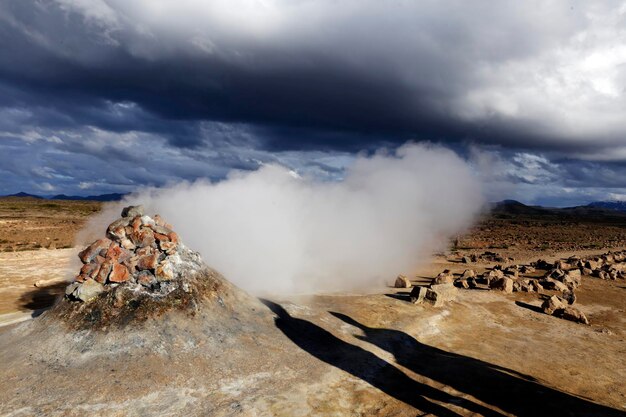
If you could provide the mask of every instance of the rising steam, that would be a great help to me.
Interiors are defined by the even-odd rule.
[[[358,157],[340,182],[322,182],[299,177],[280,165],[267,165],[254,172],[231,174],[227,180],[214,183],[205,180],[163,188],[145,190],[127,199],[123,204],[143,204],[150,213],[159,213],[174,226],[187,246],[200,252],[206,262],[242,288],[255,293],[327,291],[342,289],[356,289],[388,282],[401,272],[409,273],[432,252],[444,248],[449,238],[468,227],[482,207],[483,201],[479,186],[466,163],[450,150],[435,146],[410,144],[402,147],[392,154],[380,153],[371,157]],[[114,219],[119,209],[117,205],[105,211],[91,223],[102,229],[102,223]]]

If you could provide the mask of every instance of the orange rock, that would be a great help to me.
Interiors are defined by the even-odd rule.
[[[137,256],[142,256],[151,255],[153,252],[152,247],[148,246],[147,247],[143,247],[136,250],[136,252],[135,252]]]
[[[156,225],[160,226],[164,226],[165,224],[164,220],[162,218],[159,214],[155,214],[153,218],[153,221],[154,219]]]
[[[170,241],[169,237],[166,235],[155,232],[154,231],[154,236],[157,241],[162,242],[166,241]]]
[[[156,266],[158,261],[158,254],[151,254],[153,255],[148,255],[140,257],[137,263],[137,268],[138,270],[142,270],[155,269]]]
[[[129,271],[124,265],[120,264],[114,264],[111,272],[108,278],[110,282],[114,282],[118,283],[127,281],[130,277]]]
[[[136,246],[141,247],[156,246],[154,235],[153,231],[149,228],[142,228],[137,232],[135,232],[131,235],[131,239]]]
[[[121,263],[133,274],[136,269],[136,268],[139,258],[138,256],[133,256]]]
[[[142,224],[141,217],[142,216],[138,216],[134,218],[131,224],[134,232],[138,232]]]
[[[104,284],[109,276],[113,267],[114,263],[112,260],[108,259],[104,261],[100,267],[99,271],[95,277],[94,278],[98,283]]]
[[[172,232],[167,235],[172,243],[177,244],[179,240],[178,235],[174,232]]]
[[[81,283],[85,281],[88,277],[88,276],[81,274],[80,274],[75,277],[75,281]]]
[[[101,250],[107,250],[112,242],[109,238],[104,238],[94,242],[89,246],[78,254],[78,255],[82,262],[86,264],[92,261],[95,257],[99,255]]]
[[[95,276],[98,272],[100,268],[100,264],[96,262],[91,262],[87,264],[86,264],[81,267],[80,274],[86,277],[91,277]]]
[[[174,243],[170,241],[163,241],[159,243],[160,249],[169,253],[175,249],[177,245]]]
[[[110,260],[117,261],[122,253],[123,249],[116,243],[112,243],[108,250],[107,249],[106,258]]]

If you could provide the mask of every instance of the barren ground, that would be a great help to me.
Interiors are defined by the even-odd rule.
[[[11,350],[12,342],[26,332],[27,322],[0,327],[0,350],[3,360],[0,388],[0,415],[208,415],[283,416],[548,415],[626,415],[626,282],[584,277],[576,305],[590,318],[590,327],[548,316],[536,310],[542,299],[537,293],[504,294],[496,291],[461,290],[458,299],[440,308],[406,302],[407,290],[385,289],[368,294],[313,295],[266,301],[276,318],[267,340],[248,340],[207,359],[197,347],[192,354],[177,352],[131,353],[124,362],[117,355],[96,355],[97,346],[78,353],[82,366],[63,363],[56,352],[38,352],[35,358]],[[622,219],[552,218],[549,222],[542,215],[508,214],[504,217],[490,216],[460,240],[457,251],[434,257],[432,263],[414,272],[414,283],[429,279],[446,268],[458,273],[469,267],[481,271],[493,264],[460,264],[460,255],[491,250],[514,258],[520,265],[541,258],[552,261],[575,254],[598,254],[624,245]],[[62,285],[34,288],[36,280],[65,280],[74,249],[43,250],[0,253],[0,322],[11,322],[49,304]],[[18,215],[14,219],[10,238],[0,234],[0,239],[22,239],[12,231],[19,230],[30,233]],[[48,225],[39,205],[34,208],[42,228],[65,223],[52,215]],[[98,381],[94,389],[76,383],[82,380]],[[189,324],[175,321],[184,335]],[[26,208],[23,221],[33,218]]]

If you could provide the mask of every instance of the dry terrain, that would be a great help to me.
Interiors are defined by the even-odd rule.
[[[417,416],[429,415],[626,416],[626,281],[583,276],[575,305],[587,315],[590,325],[579,324],[543,314],[539,308],[544,298],[554,292],[508,294],[491,290],[460,290],[457,299],[437,308],[427,304],[415,305],[408,301],[408,289],[385,288],[364,294],[324,294],[241,302],[241,312],[231,319],[213,320],[211,303],[192,318],[175,313],[161,320],[110,331],[70,331],[46,312],[37,319],[0,328],[0,372],[0,415],[173,415],[258,416]],[[551,262],[575,255],[586,256],[624,248],[626,223],[620,214],[540,212],[518,207],[501,207],[485,218],[448,253],[434,256],[432,262],[413,272],[412,281],[417,284],[429,281],[444,269],[460,274],[468,267],[480,272],[491,269],[495,262],[461,263],[462,256],[490,251],[516,259],[507,264],[527,264],[540,258]],[[49,304],[62,287],[53,283],[67,278],[76,267],[68,259],[75,258],[73,249],[6,252],[0,255],[1,321],[14,322]],[[40,228],[51,230],[73,215],[76,227],[62,232],[72,235],[89,210],[79,214],[64,206],[47,222],[39,201],[14,218],[14,229],[30,233],[26,223],[36,216]],[[36,281],[46,279],[54,284],[34,287]],[[38,341],[39,347],[28,347],[28,341]],[[28,240],[13,233],[8,239]],[[238,312],[237,303],[225,306]]]

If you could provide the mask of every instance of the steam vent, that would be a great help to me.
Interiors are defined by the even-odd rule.
[[[121,217],[107,227],[105,237],[95,241],[78,254],[83,264],[74,281],[66,288],[65,297],[54,309],[55,313],[75,328],[102,328],[116,324],[126,324],[159,316],[167,310],[185,310],[193,314],[202,298],[213,297],[223,304],[223,297],[219,297],[220,291],[240,292],[216,272],[207,267],[196,252],[191,251],[181,243],[178,236],[158,214],[151,217],[144,214],[143,206],[130,206],[122,210]]]

